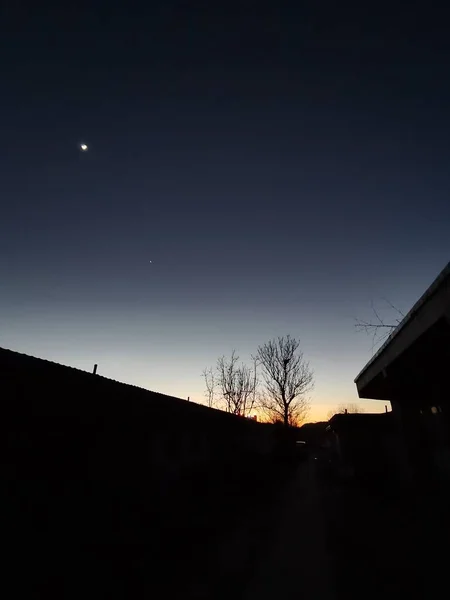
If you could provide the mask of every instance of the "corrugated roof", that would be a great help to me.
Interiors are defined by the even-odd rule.
[[[92,373],[78,368],[37,357],[9,349],[0,347],[0,352],[7,352],[13,359],[20,360],[36,361],[36,363],[43,363],[53,368],[66,369],[74,373],[78,373],[84,376],[90,376],[108,381],[123,386],[127,386],[134,389],[159,395],[178,400],[184,401],[184,399],[179,398],[167,395],[159,392],[155,392],[146,388],[122,382],[97,374]]]
[[[12,350],[0,347],[0,367],[1,369],[2,355],[7,356],[9,360],[18,365],[24,368],[24,362],[31,362],[35,366],[43,366],[49,368],[66,371],[72,375],[79,376],[83,378],[91,378],[93,383],[101,381],[107,384],[112,384],[126,388],[131,392],[151,395],[151,401],[154,407],[155,400],[161,400],[161,407],[164,402],[176,403],[182,406],[189,411],[199,411],[205,414],[214,415],[228,419],[235,420],[239,422],[248,421],[260,425],[260,423],[239,417],[235,415],[216,408],[207,406],[199,403],[157,392],[131,384],[125,383],[80,369],[45,359],[39,358]]]

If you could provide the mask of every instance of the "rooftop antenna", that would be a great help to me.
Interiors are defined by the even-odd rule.
[[[94,364],[93,373],[95,376],[97,373],[97,369],[98,365],[96,364]]]

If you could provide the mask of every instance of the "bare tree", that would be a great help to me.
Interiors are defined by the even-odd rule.
[[[259,361],[257,356],[251,356],[253,364],[252,366],[253,388],[251,402],[251,408],[250,410],[258,407],[259,391],[259,383],[258,373]]]
[[[336,409],[328,412],[328,420],[336,414],[360,414],[365,413],[365,409],[361,407],[355,403],[349,403],[347,404],[342,404],[338,405]]]
[[[267,397],[263,397],[259,406],[263,413],[262,421],[267,423],[284,425],[284,415],[277,409],[273,407],[273,403],[268,400]],[[309,410],[309,401],[302,404],[301,410],[289,412],[288,421],[288,425],[292,427],[299,427],[304,423]]]
[[[313,373],[299,348],[300,341],[287,335],[267,342],[258,348],[257,357],[262,368],[264,383],[264,390],[261,397],[261,405],[263,410],[274,418],[279,417],[285,425],[302,423],[309,409],[310,402],[307,394],[313,389]]]
[[[370,321],[356,319],[355,330],[364,332],[372,337],[372,352],[375,348],[375,347],[385,341],[393,332],[397,327],[405,315],[390,302],[386,299],[383,300],[397,313],[397,318],[395,319],[395,323],[387,323],[382,319],[372,303],[372,310],[375,317]]]
[[[223,356],[218,359],[217,364],[217,382],[226,411],[237,415],[248,416],[254,407],[256,398],[257,379],[256,364],[254,369],[242,364],[238,364],[239,358],[233,349],[230,359]]]
[[[365,409],[355,403],[349,403],[347,404],[341,404],[338,406],[337,413],[342,414],[352,413],[353,414],[358,414],[365,413]]]
[[[202,374],[205,384],[205,395],[207,399],[208,405],[210,408],[214,406],[215,394],[217,384],[215,371],[211,367],[207,369],[205,368]]]

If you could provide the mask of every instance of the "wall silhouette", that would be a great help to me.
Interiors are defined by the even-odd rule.
[[[153,554],[161,560],[171,554],[183,528],[195,530],[194,524],[206,510],[225,511],[228,489],[242,489],[251,479],[251,469],[262,471],[273,447],[273,427],[179,399],[148,391],[54,363],[0,349],[0,369],[2,404],[2,438],[7,442],[2,464],[3,497],[7,498],[3,527],[13,556],[15,550],[19,559],[13,565],[24,565],[31,574],[27,582],[18,574],[15,585],[35,582],[40,593],[55,594],[58,580],[86,596],[86,590],[78,588],[87,578],[96,579],[100,587],[110,580],[116,562],[121,568],[145,547],[146,556]]]

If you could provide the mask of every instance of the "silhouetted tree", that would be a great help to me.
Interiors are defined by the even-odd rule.
[[[258,385],[257,371],[255,363],[253,368],[239,363],[239,357],[234,349],[229,359],[222,355],[218,360],[215,375],[215,380],[217,383],[217,390],[220,396],[220,402],[226,411],[236,415],[240,415],[245,417],[249,416],[255,405],[256,397],[256,389]]]
[[[365,413],[365,409],[361,407],[355,403],[349,403],[347,404],[342,404],[338,405],[336,409],[328,411],[328,420],[336,414],[358,414]]]
[[[264,422],[282,426],[284,426],[284,416],[281,415],[281,412],[275,411],[271,402],[267,400],[266,396],[262,392],[259,399],[258,406],[259,410],[263,413],[262,420]],[[300,427],[302,426],[309,411],[309,401],[302,408],[302,410],[294,411],[290,411],[288,421],[288,425],[292,427]]]
[[[300,425],[309,410],[310,401],[307,395],[313,388],[313,373],[299,348],[300,341],[288,335],[269,341],[258,348],[257,357],[263,373],[264,385],[260,401],[262,409],[275,420],[281,419],[285,426],[291,425]]]
[[[211,367],[208,369],[205,368],[202,374],[205,384],[205,395],[207,399],[207,403],[210,408],[214,406],[215,394],[217,383],[215,373]]]
[[[372,337],[372,350],[374,350],[375,346],[385,341],[393,332],[397,327],[405,315],[391,303],[388,300],[384,299],[387,304],[397,313],[397,318],[395,319],[395,323],[388,323],[383,320],[374,306],[372,301],[372,310],[375,317],[370,321],[356,319],[355,330],[364,332]]]

